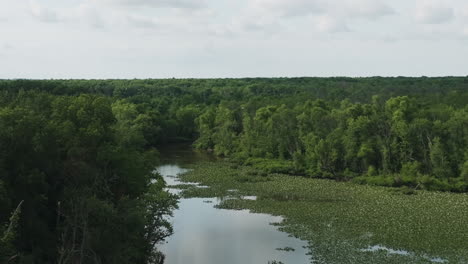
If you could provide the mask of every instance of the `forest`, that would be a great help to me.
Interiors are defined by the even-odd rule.
[[[256,168],[266,174],[277,173],[300,176],[421,190],[452,192],[468,192],[468,77],[420,78],[396,77],[395,78],[298,78],[115,80],[0,80],[0,263],[163,263],[164,256],[154,248],[174,231],[167,219],[178,205],[175,197],[164,190],[165,182],[154,170],[160,157],[158,150],[161,146],[185,142],[202,151],[207,151],[231,161]]]

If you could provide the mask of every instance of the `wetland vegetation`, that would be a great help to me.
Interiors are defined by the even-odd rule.
[[[285,216],[284,220],[280,225],[281,229],[309,242],[309,252],[314,263],[429,263],[433,262],[464,263],[468,262],[468,230],[467,226],[468,212],[468,195],[438,192],[417,191],[415,195],[404,194],[399,189],[370,186],[301,177],[289,177],[279,174],[271,174],[264,176],[257,170],[250,167],[239,166],[226,162],[202,162],[190,166],[191,170],[180,177],[183,181],[197,182],[210,188],[185,188],[180,195],[184,197],[216,197],[233,196],[233,189],[238,199],[225,199],[218,207],[230,209],[248,209],[254,212]],[[255,195],[258,199],[252,200],[241,197]]]

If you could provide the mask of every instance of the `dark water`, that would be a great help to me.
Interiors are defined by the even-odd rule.
[[[213,206],[221,201],[217,198],[193,198],[189,199],[181,199],[179,203],[179,209],[175,211],[172,221],[175,233],[168,239],[166,244],[158,246],[160,250],[166,255],[166,264],[265,264],[273,260],[280,261],[286,264],[301,264],[310,262],[305,247],[307,243],[303,241],[290,237],[285,233],[278,231],[275,226],[270,225],[270,223],[280,222],[282,218],[264,214],[253,214],[246,210],[240,211],[217,209]],[[176,148],[161,151],[164,165],[158,167],[158,171],[163,175],[169,185],[179,184],[179,180],[175,176],[186,171],[183,165],[201,160],[210,160],[214,158],[202,153],[195,153],[186,148]],[[276,249],[286,247],[293,248],[295,251],[281,251]],[[253,200],[256,197],[244,197]]]

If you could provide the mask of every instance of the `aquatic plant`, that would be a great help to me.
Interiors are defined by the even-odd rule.
[[[258,200],[226,199],[219,205],[223,209],[248,209],[254,212],[283,216],[285,220],[278,226],[281,230],[309,242],[309,253],[313,258],[312,263],[427,263],[434,259],[448,260],[452,263],[468,263],[468,222],[462,219],[468,219],[468,195],[410,189],[404,189],[361,185],[348,182],[339,182],[301,177],[295,177],[279,174],[269,174],[269,181],[238,181],[238,177],[262,178],[251,172],[251,167],[239,166],[234,169],[226,162],[213,162],[211,163],[198,163],[191,166],[193,170],[181,176],[183,181],[198,182],[211,187],[197,190],[188,189],[183,191],[184,196],[210,197],[233,196],[229,190],[236,189],[235,194],[239,197],[243,195],[256,195]],[[396,251],[404,250],[410,253],[406,255],[392,254],[381,250],[372,252],[360,250],[375,245],[381,245]],[[417,194],[411,196],[409,192]]]

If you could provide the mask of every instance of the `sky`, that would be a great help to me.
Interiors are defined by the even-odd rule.
[[[260,77],[339,76],[361,77],[373,76],[468,76],[468,0],[462,0],[0,0],[0,78],[66,79],[73,78],[95,79],[120,78],[216,78]]]

